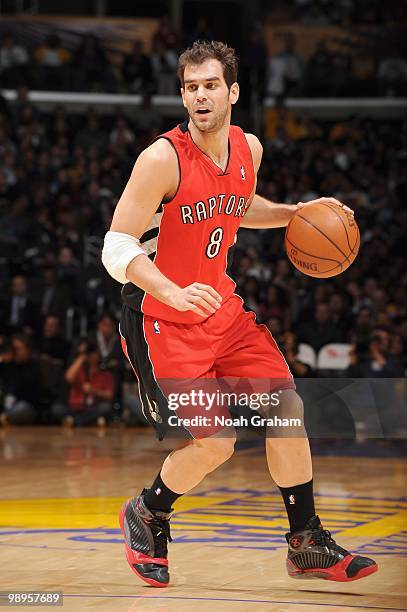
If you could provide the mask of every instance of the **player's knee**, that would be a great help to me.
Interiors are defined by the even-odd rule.
[[[204,439],[196,440],[195,443],[203,452],[202,454],[206,463],[208,468],[213,469],[225,462],[233,455],[236,438],[235,430],[229,430],[221,437],[212,437]]]
[[[304,406],[302,398],[298,394],[294,389],[287,389],[282,391],[280,395],[280,406],[281,414],[286,418],[295,418],[300,419],[303,423],[304,413]]]
[[[304,405],[302,399],[294,389],[286,389],[279,392],[278,400],[278,404],[274,404],[262,410],[263,415],[268,417],[291,418],[297,418],[303,421],[304,411]]]
[[[270,419],[271,424],[268,428],[268,434],[272,437],[306,437],[306,433],[304,425],[304,405],[301,398],[294,389],[285,389],[279,395],[279,401],[278,405],[273,407],[269,410],[267,415]]]

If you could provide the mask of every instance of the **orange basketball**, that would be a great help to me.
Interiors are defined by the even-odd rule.
[[[338,275],[349,267],[356,258],[360,245],[360,233],[353,215],[345,211],[339,206],[332,203],[316,203],[305,207],[299,210],[290,221],[286,229],[285,238],[285,247],[290,260],[296,268],[305,274],[317,278],[326,278]]]

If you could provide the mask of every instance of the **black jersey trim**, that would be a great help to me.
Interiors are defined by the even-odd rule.
[[[144,233],[140,239],[140,242],[141,244],[146,242],[151,239],[157,237],[159,232],[159,224],[158,226],[149,230]]]

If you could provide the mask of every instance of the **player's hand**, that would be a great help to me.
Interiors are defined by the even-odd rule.
[[[354,211],[350,208],[338,200],[332,197],[323,197],[307,202],[300,202],[296,205],[298,210],[309,205],[319,203],[324,203],[333,204],[343,208],[344,211],[354,215]]]
[[[203,317],[205,317],[216,312],[220,307],[222,298],[211,286],[196,282],[184,288],[179,288],[175,294],[169,299],[169,305],[180,311],[186,311],[190,310]]]

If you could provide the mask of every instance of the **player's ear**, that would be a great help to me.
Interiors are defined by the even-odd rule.
[[[184,88],[180,87],[182,88],[180,89],[182,98],[183,105],[186,109],[185,95],[185,91]]]
[[[239,98],[240,89],[238,83],[236,82],[231,85],[231,86],[229,94],[229,98],[232,105],[236,104]]]

